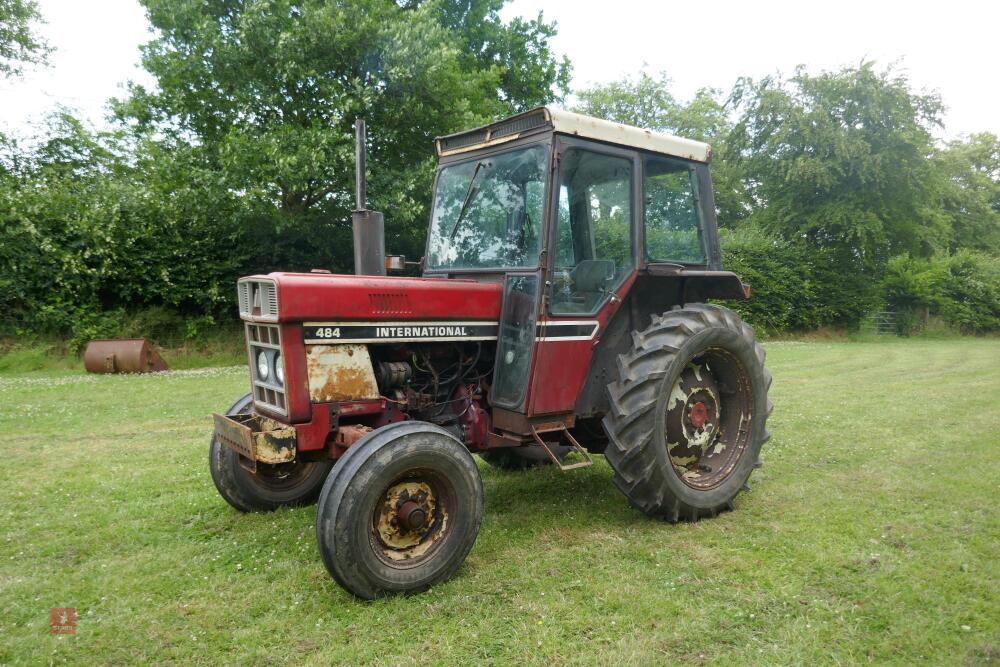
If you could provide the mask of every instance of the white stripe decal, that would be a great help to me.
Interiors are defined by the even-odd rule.
[[[585,341],[595,339],[599,329],[599,322],[595,320],[544,320],[538,323],[542,335],[536,336],[536,342],[554,342]],[[566,335],[560,335],[561,328]]]
[[[374,343],[465,341],[480,341],[497,340],[498,321],[351,321],[349,322],[308,322],[303,324],[303,340],[305,344]]]
[[[472,341],[488,341],[497,340],[499,322],[491,321],[350,321],[346,322],[303,322],[303,343],[308,344],[369,343]],[[599,331],[599,322],[595,320],[542,320],[536,324],[536,342],[557,342],[593,340]]]

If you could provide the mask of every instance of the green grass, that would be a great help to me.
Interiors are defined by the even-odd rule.
[[[207,470],[208,415],[247,390],[246,370],[237,368],[134,377],[54,373],[7,375],[0,379],[0,417],[6,458],[0,485],[0,663],[387,664],[661,664],[687,662],[717,664],[998,664],[1000,650],[1000,341],[957,339],[873,342],[778,342],[768,345],[775,407],[764,465],[731,513],[695,524],[668,525],[647,519],[626,506],[603,460],[585,470],[502,473],[483,468],[487,508],[478,542],[457,577],[423,595],[364,603],[351,598],[328,577],[314,545],[314,507],[285,510],[268,515],[239,515],[217,497]],[[48,608],[70,606],[79,612],[78,635],[49,635]]]

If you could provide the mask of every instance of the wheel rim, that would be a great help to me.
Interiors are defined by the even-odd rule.
[[[741,361],[726,350],[712,347],[692,359],[678,377],[668,397],[665,418],[666,447],[674,471],[686,485],[699,490],[707,490],[718,485],[731,475],[750,441],[750,425],[752,417],[752,387],[749,375]]]
[[[372,516],[370,536],[374,552],[385,563],[398,568],[414,567],[432,557],[451,531],[452,517],[455,510],[455,492],[453,487],[442,475],[430,470],[412,470],[397,478],[385,488],[376,501]]]

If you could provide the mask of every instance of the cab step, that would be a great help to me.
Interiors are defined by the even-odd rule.
[[[536,443],[541,447],[555,465],[562,471],[592,466],[593,461],[586,449],[582,447],[569,431],[564,424],[543,425],[538,428],[534,425],[530,425],[531,434]],[[555,454],[541,437],[541,433],[556,433],[565,438],[571,448],[583,455],[585,461],[569,464],[563,464],[559,457]]]

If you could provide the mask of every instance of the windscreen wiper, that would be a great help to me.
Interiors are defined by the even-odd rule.
[[[475,191],[474,185],[481,167],[489,165],[481,161],[476,164],[474,172],[470,180],[466,194],[455,222],[449,235],[449,240],[453,240],[459,226],[464,217],[466,211]]]

